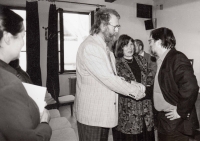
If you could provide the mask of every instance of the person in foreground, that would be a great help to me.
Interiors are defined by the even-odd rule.
[[[109,128],[115,127],[118,122],[118,95],[116,92],[124,95],[129,96],[135,99],[139,99],[145,97],[145,88],[142,84],[135,82],[129,83],[123,80],[123,78],[116,76],[115,59],[113,54],[107,46],[110,45],[114,42],[120,27],[119,22],[119,14],[115,10],[109,9],[101,9],[96,12],[95,17],[95,22],[91,30],[91,34],[86,39],[80,46],[77,54],[77,58],[76,63],[77,67],[76,69],[77,79],[75,105],[75,112],[77,120],[79,139],[81,141],[107,141],[108,139]]]
[[[176,40],[172,31],[173,30],[163,27],[151,31],[149,41],[152,52],[157,55],[158,59],[157,62],[158,68],[154,83],[154,95],[153,93],[154,106],[157,112],[156,117],[156,124],[158,132],[158,137],[159,141],[189,141],[189,136],[192,136],[194,132],[199,126],[198,120],[197,119],[197,115],[195,107],[195,103],[197,99],[199,88],[196,78],[194,74],[193,68],[190,62],[186,56],[182,52],[175,50]]]
[[[13,68],[7,63],[18,58],[20,53],[20,51],[24,44],[24,39],[23,41],[24,34],[24,30],[23,19],[18,15],[9,9],[5,7],[0,7],[0,111],[1,115],[0,122],[0,134],[3,139],[7,141],[49,141],[51,136],[52,131],[48,123],[50,118],[49,114],[46,109],[40,117],[39,110],[35,102],[28,95],[20,79],[18,79],[15,75],[11,73]]]
[[[146,86],[146,92],[145,90],[146,96],[140,100],[136,100],[129,97],[123,95],[119,95],[119,113],[118,126],[114,128],[113,129],[113,137],[114,141],[153,141],[155,140],[154,135],[154,126],[152,102],[153,87],[152,85],[148,85],[147,78],[149,74],[147,62],[145,58],[139,55],[133,55],[134,53],[134,40],[129,36],[125,34],[121,35],[117,41],[116,46],[116,67],[118,76],[124,77],[127,82],[135,81],[141,83]],[[153,81],[152,79],[151,82]]]

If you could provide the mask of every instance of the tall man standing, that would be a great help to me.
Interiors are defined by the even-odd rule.
[[[118,122],[118,96],[115,92],[138,99],[144,97],[145,87],[141,84],[136,82],[128,83],[121,78],[116,76],[115,59],[113,54],[107,46],[114,42],[120,27],[119,22],[120,15],[114,10],[110,9],[101,9],[96,12],[95,17],[95,22],[91,30],[91,34],[86,39],[80,46],[77,55],[77,71],[76,69],[77,77],[77,89],[76,93],[75,106],[79,137],[79,141],[107,141],[108,139],[109,128],[115,127]]]
[[[173,33],[170,29],[162,27],[164,28],[159,28],[152,31],[151,30],[149,42],[152,52],[158,56],[157,64],[158,68],[155,78],[154,87],[154,106],[157,111],[157,120],[158,137],[159,141],[189,141],[189,135],[193,134],[195,129],[199,128],[195,106],[195,104],[198,94],[199,89],[196,78],[194,74],[193,68],[190,62],[186,56],[182,52],[175,50],[176,40]]]

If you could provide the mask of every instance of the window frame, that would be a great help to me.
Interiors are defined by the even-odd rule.
[[[58,46],[59,49],[60,47],[60,51],[58,48],[59,64],[59,69],[60,67],[59,71],[59,74],[68,73],[76,73],[76,70],[65,70],[64,67],[65,66],[64,63],[64,56],[65,58],[64,53],[64,30],[63,30],[64,28],[63,15],[60,14],[62,13],[59,13],[59,8],[58,10],[58,16],[60,19],[58,24],[60,29],[57,30],[59,30],[58,33],[60,33],[60,38],[58,39],[60,42],[60,43]],[[63,10],[63,14],[66,13],[70,13],[79,14],[88,15],[89,17],[90,13],[91,12],[85,12],[73,11]],[[63,37],[61,37],[61,35],[62,33]],[[61,16],[62,16],[62,20],[61,21]],[[63,23],[63,24],[61,23],[62,21]],[[62,24],[63,26],[63,27],[61,26]]]

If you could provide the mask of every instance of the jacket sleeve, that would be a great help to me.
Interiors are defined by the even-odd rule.
[[[111,72],[108,67],[109,65],[109,61],[106,55],[106,52],[102,49],[104,48],[96,47],[92,46],[94,45],[87,45],[83,51],[83,57],[85,65],[88,71],[97,79],[107,87],[112,90],[116,92],[121,94],[126,95],[131,94],[129,93],[134,92],[137,94],[139,91],[138,87],[134,86],[138,84],[139,83],[135,82],[135,85],[129,83],[123,80],[118,76],[114,75],[115,74]]]
[[[33,106],[34,107],[35,108],[30,108],[32,105],[30,98],[26,93],[26,92],[20,80],[13,75],[15,77],[13,77],[9,75],[2,74],[4,75],[3,77],[0,72],[0,77],[2,82],[0,84],[0,116],[1,114],[0,123],[0,133],[2,133],[2,137],[3,137],[8,141],[49,141],[51,136],[52,131],[49,125],[44,123],[39,123],[39,118],[40,120],[38,109]]]
[[[182,54],[178,54],[175,58],[176,58],[174,62],[174,79],[177,85],[178,89],[178,97],[177,110],[178,114],[184,119],[186,119],[188,115],[189,114],[190,114],[195,105],[195,103],[197,99],[199,88],[196,77],[195,78],[194,72],[192,66],[186,56]]]

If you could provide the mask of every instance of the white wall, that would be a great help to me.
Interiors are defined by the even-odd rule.
[[[199,86],[200,84],[200,10],[199,5],[200,7],[200,1],[196,0],[189,0],[191,1],[185,0],[168,0],[166,1],[162,0],[155,4],[157,8],[156,12],[157,22],[158,27],[167,27],[171,29],[174,33],[177,42],[176,49],[181,51],[186,54],[186,56],[190,59],[194,59],[194,71],[198,81]],[[159,10],[159,5],[163,3],[163,10]]]

